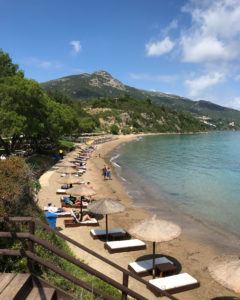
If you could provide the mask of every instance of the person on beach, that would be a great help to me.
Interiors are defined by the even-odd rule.
[[[111,174],[111,170],[110,167],[108,167],[106,172],[106,176],[108,180],[112,180]]]
[[[60,148],[59,153],[60,159],[63,159],[63,150],[61,149]]]
[[[107,168],[105,165],[102,170],[102,174],[104,178],[105,181],[107,178]]]

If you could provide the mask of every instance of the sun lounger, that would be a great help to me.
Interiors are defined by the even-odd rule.
[[[106,235],[106,230],[104,229],[91,229],[90,233],[93,238],[93,239],[105,237]],[[114,229],[109,229],[108,232],[109,235],[114,235],[114,234],[118,235],[119,238],[121,234],[123,238],[124,237],[128,236],[127,235],[127,233],[124,229],[120,228],[112,228]]]
[[[149,280],[148,289],[149,289],[155,293],[153,294],[160,295],[161,295],[161,290],[168,291],[166,292],[172,293],[176,293],[181,292],[195,288],[199,287],[200,283],[193,277],[187,273],[182,273],[180,274],[174,275],[155,279]]]
[[[60,211],[62,210],[58,208],[53,206],[45,206],[44,209],[44,211],[48,211],[49,212],[54,213],[58,216],[56,217],[69,217],[71,216],[71,212],[69,211]]]
[[[75,204],[71,205],[71,204],[64,203],[64,200],[61,200],[61,207],[72,208],[81,208],[81,205],[77,205]],[[88,202],[82,201],[82,208],[87,208],[88,204]]]
[[[107,242],[105,243],[105,247],[110,253],[123,252],[132,251],[144,249],[146,248],[146,244],[142,241],[137,239],[128,239],[130,240],[114,241]]]
[[[91,220],[81,221],[79,221],[75,214],[73,210],[70,211],[72,217],[74,218],[71,220],[64,220],[65,227],[71,227],[88,226],[97,226],[99,225],[98,221],[94,218],[91,218]]]
[[[129,263],[128,268],[132,271],[140,275],[146,275],[152,272],[153,263],[153,259],[149,259],[145,260],[137,261]],[[155,259],[155,265],[168,264],[174,265],[174,263],[172,261],[165,257],[159,257]]]
[[[75,220],[64,220],[64,223],[65,227],[72,227],[89,226],[97,226],[99,225],[98,221],[94,218],[91,218],[91,220],[81,221],[75,222]]]
[[[57,189],[56,193],[59,194],[66,194],[67,190],[66,192],[66,189]]]

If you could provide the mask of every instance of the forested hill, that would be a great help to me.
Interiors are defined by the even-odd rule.
[[[219,128],[228,128],[229,123],[235,122],[233,127],[238,128],[240,124],[240,111],[220,106],[216,104],[203,100],[197,101],[193,101],[189,99],[175,95],[168,94],[137,89],[126,85],[114,78],[106,71],[98,71],[91,74],[85,73],[78,75],[73,75],[42,83],[42,87],[47,90],[51,90],[58,91],[76,100],[86,100],[95,98],[115,98],[122,97],[127,95],[135,99],[149,99],[156,104],[163,105],[173,108],[175,110],[189,112],[197,117],[207,117],[202,120],[215,124]]]

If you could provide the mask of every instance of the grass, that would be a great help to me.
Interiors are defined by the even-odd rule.
[[[75,145],[74,142],[66,140],[59,140],[59,147],[65,148],[64,149],[69,151],[73,149],[74,149]]]
[[[59,266],[63,270],[68,272],[72,275],[76,277],[89,284],[90,286],[102,291],[110,295],[116,299],[120,299],[120,293],[119,291],[103,281],[89,274],[85,271],[71,263],[61,258],[49,251],[45,249],[41,246],[36,246],[35,249],[36,253],[47,261],[51,261],[55,266]],[[78,299],[96,299],[91,293],[73,284],[61,276],[43,267],[38,270],[42,273],[42,277],[46,280],[72,294]],[[38,230],[37,234],[41,239],[47,240],[53,244],[59,249],[72,256],[74,256],[72,252],[64,240],[51,233],[48,233],[42,230]]]

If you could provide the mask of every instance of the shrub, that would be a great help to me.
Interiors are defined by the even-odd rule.
[[[116,124],[112,124],[114,125],[111,125],[110,130],[111,134],[118,135],[119,131],[119,128]]]

